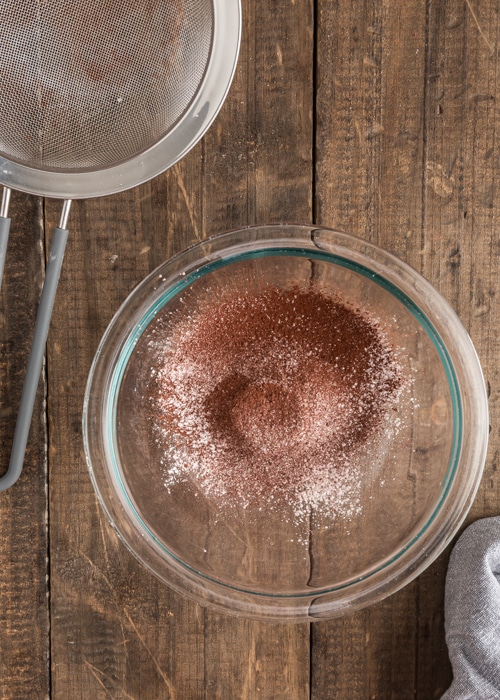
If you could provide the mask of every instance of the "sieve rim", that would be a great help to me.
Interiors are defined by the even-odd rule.
[[[144,183],[168,169],[185,156],[204,135],[218,114],[229,90],[236,68],[241,39],[241,25],[242,21],[241,0],[213,0],[213,35],[211,49],[205,73],[196,93],[185,111],[169,131],[150,147],[120,163],[107,167],[84,170],[58,170],[40,167],[32,167],[0,156],[0,184],[29,194],[60,199],[82,199],[109,195],[126,190]]]

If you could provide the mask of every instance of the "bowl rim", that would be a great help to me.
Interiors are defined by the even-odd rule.
[[[89,473],[100,502],[109,520],[129,549],[148,569],[177,590],[228,612],[267,619],[298,620],[332,617],[347,610],[358,609],[387,596],[411,581],[441,553],[459,529],[477,492],[485,460],[488,438],[488,409],[485,383],[477,354],[471,340],[451,306],[418,272],[390,253],[364,239],[324,227],[288,224],[274,224],[265,226],[254,226],[227,232],[199,242],[163,263],[136,287],[117,311],[101,340],[90,371],[85,394],[83,417],[84,446]],[[429,517],[416,534],[394,555],[378,561],[368,572],[348,582],[303,593],[266,594],[260,591],[249,591],[209,577],[181,560],[159,543],[144,522],[140,538],[141,552],[137,551],[138,540],[125,512],[132,504],[114,504],[111,497],[118,473],[111,443],[107,445],[100,435],[100,446],[96,447],[95,411],[103,411],[108,431],[114,432],[112,410],[95,389],[95,382],[106,377],[106,387],[114,386],[109,395],[117,397],[116,387],[120,380],[116,357],[124,368],[138,339],[160,307],[181,290],[216,267],[229,264],[244,257],[270,254],[300,255],[340,260],[383,286],[410,310],[431,339],[445,368],[449,386],[455,386],[457,394],[455,408],[461,413],[464,398],[470,402],[469,412],[476,420],[475,430],[464,434],[460,418],[454,417],[454,458],[450,460],[442,488]],[[466,479],[450,507],[446,502],[457,479],[464,440],[473,440],[469,449],[475,464],[465,472]],[[460,349],[460,355],[463,359],[464,381],[468,382],[467,397],[461,392],[443,332],[446,328]],[[421,310],[422,297],[440,309],[434,320]],[[445,505],[450,523],[445,531],[433,528]],[[106,369],[102,367],[103,357],[111,344],[114,351]],[[146,555],[142,549],[147,538],[149,550]],[[121,484],[122,498],[126,491],[125,485]],[[140,515],[135,513],[135,526]],[[133,328],[127,330],[131,318]]]

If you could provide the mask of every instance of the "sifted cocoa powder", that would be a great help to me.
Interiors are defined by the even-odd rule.
[[[353,455],[377,429],[402,385],[401,371],[380,327],[362,311],[312,285],[306,288],[279,289],[270,287],[261,293],[232,293],[176,325],[158,367],[152,401],[154,432],[164,451],[165,483],[167,487],[180,478],[194,478],[202,492],[227,504],[245,507],[263,503],[277,507],[284,501],[297,505],[297,512],[322,503],[330,509],[350,503],[350,487],[360,477]]]

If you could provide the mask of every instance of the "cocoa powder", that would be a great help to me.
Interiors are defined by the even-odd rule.
[[[165,485],[169,486],[181,479],[194,479],[204,495],[226,505],[244,507],[267,504],[277,508],[283,501],[297,505],[297,512],[322,502],[335,509],[335,501],[353,505],[349,487],[360,478],[353,455],[379,427],[402,383],[400,369],[379,325],[362,311],[312,285],[305,288],[269,288],[261,293],[224,294],[218,302],[177,323],[156,367],[152,400],[154,434],[164,453]]]

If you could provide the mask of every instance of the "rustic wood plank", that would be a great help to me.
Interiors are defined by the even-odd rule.
[[[170,172],[131,192],[75,205],[71,217],[71,233],[49,344],[49,371],[51,431],[50,469],[52,600],[52,698],[94,698],[162,698],[241,697],[306,698],[309,694],[309,625],[270,625],[233,618],[206,610],[165,588],[143,570],[114,535],[96,501],[86,472],[81,441],[80,417],[86,377],[99,339],[116,308],[135,284],[164,259],[204,236],[251,223],[285,219],[310,221],[312,194],[312,9],[309,1],[301,0],[286,6],[274,1],[268,8],[246,1],[242,57],[228,101],[204,141]],[[48,219],[57,221],[57,207],[50,203]],[[289,76],[294,74],[294,90],[291,96],[288,86]]]
[[[18,482],[9,490],[0,494],[0,696],[6,700],[45,699],[50,689],[49,666],[49,623],[47,603],[48,590],[46,427],[44,404],[46,384],[42,376],[38,390],[23,472]],[[1,417],[0,474],[7,468],[39,296],[44,266],[43,253],[42,201],[28,195],[13,193],[10,211],[12,224],[3,282],[0,294],[0,413]]]
[[[492,301],[498,293],[494,233],[498,209],[495,193],[495,173],[498,163],[495,144],[498,15],[496,7],[487,2],[466,2],[428,3],[426,18],[422,7],[384,2],[378,25],[360,8],[344,8],[345,14],[334,21],[345,28],[336,34],[327,4],[322,11],[319,36],[320,74],[318,211],[324,224],[329,215],[337,223],[376,240],[414,265],[448,298],[471,333],[491,387],[492,422],[495,426],[498,397],[494,366],[498,343],[498,311]],[[447,559],[446,552],[417,581],[390,599],[349,619],[314,627],[313,665],[313,697],[440,697],[451,679],[444,636],[442,607]],[[499,501],[497,472],[498,434],[493,430],[484,480],[468,520],[497,513]],[[382,103],[373,105],[354,79],[374,63],[366,56],[377,56],[375,85]],[[369,147],[361,147],[362,124],[379,113],[383,117]],[[319,671],[329,649],[341,648],[342,657],[326,675]],[[322,105],[334,96],[338,132],[329,120],[322,122]],[[323,86],[324,64],[341,65],[334,78]],[[323,175],[335,165],[337,186],[323,185]],[[370,54],[373,36],[380,35],[380,46]],[[330,46],[327,39],[331,33],[337,40]]]
[[[498,77],[498,13],[494,4],[484,2],[465,4],[450,1],[442,8],[433,7],[430,20],[435,29],[433,42],[430,46],[429,121],[429,136],[427,178],[427,206],[428,254],[426,273],[452,303],[475,343],[490,390],[490,420],[493,430],[490,435],[490,451],[482,486],[468,520],[499,513],[499,484],[496,472],[498,402],[497,365],[499,309],[494,301],[498,293],[498,246],[497,235],[499,208],[495,181],[498,176],[498,148],[495,135],[498,119],[497,85]]]
[[[491,389],[490,407],[492,427],[498,423],[498,389],[497,374],[499,311],[493,300],[498,294],[498,267],[496,235],[499,209],[495,189],[495,180],[499,162],[495,134],[498,117],[497,93],[499,9],[491,2],[459,2],[450,0],[438,6],[431,3],[429,7],[428,54],[428,82],[426,104],[426,145],[424,247],[424,273],[452,304],[473,339]],[[448,654],[441,634],[437,637],[438,646],[428,644],[427,639],[434,630],[442,628],[442,611],[432,601],[434,589],[443,590],[447,559],[444,554],[418,582],[419,629],[417,654],[422,671],[417,678],[417,697],[439,697],[449,683],[449,673],[443,673]],[[489,453],[481,486],[466,524],[474,519],[499,513],[499,481],[496,473],[495,456],[498,452],[498,430],[493,429],[490,435]]]
[[[70,221],[71,235],[58,295],[49,347],[49,384],[52,396],[50,407],[52,420],[50,462],[52,597],[52,698],[113,697],[156,698],[195,697],[200,689],[203,645],[202,615],[196,606],[177,597],[144,570],[128,552],[110,528],[93,492],[84,460],[81,430],[81,413],[86,379],[95,350],[109,320],[129,291],[167,255],[168,238],[151,203],[168,199],[167,179],[162,177],[135,190],[113,197],[76,204]],[[182,232],[177,230],[176,244],[182,247],[187,241]],[[57,207],[51,203],[50,219],[56,221]]]
[[[240,68],[228,108],[234,111],[226,123],[238,123],[238,129],[226,130],[222,119],[208,135],[206,141],[219,157],[206,169],[209,179],[204,193],[206,217],[219,231],[248,224],[284,221],[311,222],[312,180],[312,145],[313,31],[312,4],[307,0],[286,3],[275,0],[265,4],[244,2],[244,32]],[[232,618],[206,611],[206,697],[253,699],[257,697],[301,700],[309,697],[309,625],[279,625]]]
[[[431,257],[427,241],[437,231],[424,225],[426,195],[423,180],[430,139],[428,124],[430,117],[428,36],[438,28],[429,21],[428,9],[421,3],[397,3],[388,0],[370,7],[354,5],[320,3],[318,34],[318,94],[316,207],[319,223],[333,224],[370,239],[395,253],[424,273]],[[442,606],[446,557],[442,558],[417,581],[382,603],[344,619],[313,625],[313,697],[386,698],[437,697],[449,684],[450,672],[444,641]],[[328,671],[323,671],[328,655],[335,649],[341,650]]]
[[[425,36],[425,9],[418,10],[414,4],[404,5],[384,2],[370,6],[320,3],[318,15],[318,58],[316,211],[319,223],[336,226],[398,251],[406,239],[394,233],[401,231],[419,239],[421,224],[421,191],[424,54],[419,61],[404,61],[402,54],[403,46],[418,44]],[[343,619],[313,625],[312,665],[312,697],[387,698],[413,697],[406,691],[413,688],[415,631],[412,626],[416,611],[411,587],[387,601]],[[401,227],[401,215],[407,219]],[[395,639],[404,640],[398,647]],[[397,661],[391,655],[395,649]]]

